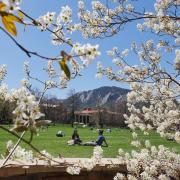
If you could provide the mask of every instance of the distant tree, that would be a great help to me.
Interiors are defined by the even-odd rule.
[[[69,115],[69,119],[71,123],[72,126],[72,128],[75,120],[75,112],[79,107],[80,103],[77,96],[75,89],[71,89],[68,94],[68,100],[67,104],[68,102]]]
[[[96,124],[98,128],[103,128],[104,124],[103,114],[102,109],[103,111],[102,100],[102,99],[99,95],[96,102],[96,108],[98,111],[97,117],[97,121]]]
[[[64,105],[57,97],[53,95],[47,94],[43,99],[41,104],[40,107],[41,105],[41,110],[45,115],[45,119],[48,119],[54,122],[55,123],[63,123],[67,121],[67,109]]]
[[[15,107],[14,104],[6,101],[0,101],[0,123],[3,124],[8,124],[12,123],[13,118],[13,114],[12,112]]]
[[[40,89],[36,87],[34,88],[30,88],[31,93],[36,97],[36,100],[39,100],[41,96],[42,93]]]
[[[55,95],[47,94],[43,95],[42,99],[41,97],[43,92],[39,91],[41,90],[37,88],[31,88],[31,92],[36,98],[36,100],[40,100],[41,98],[40,104],[40,108],[42,113],[44,113],[44,119],[48,119],[52,121],[54,123],[62,123],[67,122],[67,109],[64,105]]]

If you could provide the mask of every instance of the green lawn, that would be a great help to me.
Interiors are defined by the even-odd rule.
[[[50,126],[48,130],[39,132],[39,135],[34,137],[32,144],[42,150],[46,149],[49,152],[55,156],[59,155],[60,154],[65,157],[91,157],[93,151],[93,147],[85,146],[79,146],[77,145],[73,146],[69,146],[68,147],[67,142],[71,137],[73,130],[73,128],[68,125],[58,125],[54,126]],[[118,149],[121,148],[129,152],[135,147],[130,146],[131,138],[131,133],[129,130],[125,129],[112,128],[112,132],[110,133],[104,132],[104,134],[106,138],[109,145],[109,147],[103,147],[104,153],[104,157],[116,157],[117,155]],[[172,141],[168,141],[164,139],[159,137],[159,135],[154,132],[150,133],[150,135],[149,136],[145,136],[140,132],[138,132],[138,134],[142,141],[144,139],[149,139],[153,145],[157,145],[162,144],[174,150],[179,153],[180,151],[180,145]],[[84,128],[79,128],[78,131],[80,136],[83,141],[84,142],[97,139],[97,133],[96,129],[92,130],[88,127]],[[0,154],[3,154],[4,152],[6,142],[10,139],[14,141],[16,140],[16,138],[0,129]],[[58,130],[64,131],[67,135],[64,137],[56,137],[56,134]],[[28,146],[22,143],[21,145],[24,147],[29,148]],[[29,137],[27,133],[26,138]]]

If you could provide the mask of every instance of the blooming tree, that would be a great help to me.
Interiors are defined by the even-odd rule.
[[[180,43],[179,32],[180,18],[178,10],[179,10],[180,1],[176,0],[157,0],[154,4],[154,11],[148,12],[145,10],[142,12],[138,10],[136,2],[123,0],[113,1],[116,6],[114,8],[110,1],[104,4],[99,1],[92,1],[92,11],[86,10],[84,3],[80,0],[79,5],[79,14],[81,21],[81,29],[82,33],[85,38],[105,38],[113,36],[120,32],[123,27],[124,29],[127,23],[137,22],[137,29],[143,33],[150,31],[157,35],[155,42],[151,39],[143,42],[139,46],[136,42],[132,42],[131,49],[127,49],[120,51],[116,46],[106,53],[112,58],[112,63],[118,67],[117,73],[112,67],[104,67],[100,61],[97,65],[98,69],[96,77],[100,78],[104,74],[108,79],[120,82],[125,82],[129,84],[132,90],[127,97],[127,103],[129,114],[125,114],[124,116],[129,127],[134,130],[138,128],[148,135],[148,131],[154,129],[163,137],[175,140],[178,143],[180,143],[180,116],[179,97],[180,87],[179,74],[180,70],[179,66],[180,58],[180,51],[178,48]],[[170,177],[178,178],[175,172],[168,173],[164,168],[167,175],[160,174],[163,172],[157,172],[158,167],[154,166],[154,172],[151,172],[152,165],[155,159],[158,163],[164,161],[163,158],[158,160],[156,156],[154,157],[153,151],[154,147],[151,147],[151,151],[145,149],[138,153],[133,151],[131,157],[126,156],[127,168],[130,173],[127,177],[119,173],[114,179],[151,179],[159,174],[159,179],[167,179]],[[134,64],[126,57],[131,53],[135,53],[140,63]],[[177,163],[172,162],[169,164],[174,165],[174,170],[179,168],[179,157]],[[174,54],[174,59],[167,59],[163,54]],[[136,139],[131,143],[137,147],[141,146],[140,142]],[[164,152],[161,154],[168,154],[165,159],[169,162],[170,153]],[[165,151],[164,147],[159,147],[159,151]],[[152,158],[145,162],[146,152],[148,158]],[[140,107],[137,105],[141,103],[146,105]],[[147,162],[150,162],[150,168]],[[142,161],[142,156],[144,160]]]
[[[137,22],[137,30],[144,32],[150,31],[155,34],[157,34],[156,42],[150,39],[138,46],[137,42],[132,42],[131,49],[126,49],[121,52],[116,46],[106,53],[112,58],[112,62],[119,68],[117,72],[113,71],[112,67],[104,68],[100,61],[97,66],[98,70],[97,77],[104,75],[111,80],[113,80],[130,84],[132,91],[128,94],[127,101],[128,108],[130,115],[125,115],[126,121],[131,129],[139,128],[144,131],[155,129],[162,137],[166,137],[174,139],[178,142],[180,142],[180,131],[179,90],[180,90],[179,75],[180,70],[179,63],[180,59],[178,46],[179,47],[180,42],[179,33],[179,26],[180,20],[178,12],[180,3],[179,1],[163,0],[156,1],[154,4],[154,12],[139,12],[135,7],[136,3],[131,3],[123,0],[121,1],[113,1],[116,6],[115,8],[108,8],[112,6],[110,2],[104,4],[98,1],[92,1],[92,12],[86,10],[83,2],[79,1],[79,15],[82,23],[80,28],[84,37],[93,38],[99,38],[113,36],[120,32],[121,28],[125,28],[126,23]],[[139,64],[134,64],[128,60],[127,56],[132,52],[136,54],[139,60]],[[167,59],[162,54],[169,53],[176,55],[173,60]],[[140,102],[148,105],[139,108],[135,105]],[[140,24],[139,19],[144,19]],[[168,63],[168,66],[163,64]]]
[[[92,8],[88,10],[84,1],[78,1],[79,8],[77,16],[79,20],[75,22],[72,18],[72,9],[68,6],[61,7],[60,13],[48,12],[46,14],[34,19],[20,8],[21,0],[2,0],[0,3],[0,15],[2,19],[2,24],[0,28],[15,44],[19,48],[29,57],[34,56],[47,61],[47,67],[42,69],[48,74],[48,79],[42,80],[32,76],[28,62],[24,62],[24,67],[26,78],[22,81],[23,87],[8,94],[7,86],[1,83],[0,90],[2,100],[7,101],[13,101],[17,104],[13,112],[15,115],[15,122],[14,131],[25,132],[29,129],[31,133],[30,142],[38,126],[49,122],[44,122],[37,120],[42,116],[37,105],[41,101],[41,97],[38,103],[28,90],[32,78],[45,85],[42,93],[42,97],[47,89],[54,88],[65,88],[70,80],[79,75],[81,70],[88,66],[100,53],[98,50],[98,45],[85,44],[81,42],[74,42],[72,38],[74,31],[81,31],[83,38],[100,39],[115,36],[129,23],[136,23],[137,28],[141,33],[152,32],[156,37],[154,40],[148,39],[140,44],[132,41],[131,48],[120,51],[116,46],[107,52],[108,57],[112,59],[112,64],[118,67],[118,71],[110,67],[104,67],[103,62],[98,62],[96,78],[101,78],[104,74],[108,79],[129,84],[132,90],[127,97],[127,104],[129,113],[124,115],[126,122],[131,129],[141,129],[146,134],[151,130],[155,130],[162,136],[174,140],[180,144],[180,107],[179,103],[180,89],[180,52],[179,48],[180,42],[180,16],[179,12],[180,0],[158,0],[154,1],[154,10],[147,12],[146,10],[140,11],[138,7],[141,2],[137,0],[121,0],[91,1]],[[137,136],[134,132],[133,137],[132,145],[140,148],[140,151],[134,151],[130,154],[119,151],[119,162],[126,165],[128,173],[126,175],[119,173],[113,179],[162,179],[179,178],[179,165],[180,159],[179,155],[169,150],[162,146],[157,147],[151,146],[149,141],[145,141],[142,145],[138,140]],[[15,39],[17,32],[15,22],[27,26],[33,26],[42,32],[46,31],[52,34],[52,44],[56,46],[63,45],[68,47],[68,51],[61,50],[60,54],[55,57],[47,57],[36,52],[28,50]],[[102,149],[97,147],[91,160],[70,167],[66,170],[72,174],[78,174],[81,168],[91,169],[97,164],[101,163]],[[130,53],[135,53],[139,62],[134,64],[127,58]],[[0,70],[0,78],[2,81],[6,73],[6,67],[3,65]],[[59,72],[53,66],[58,63],[61,69]],[[170,54],[172,59],[167,59],[166,54]],[[18,147],[17,144],[12,152]],[[9,143],[8,150],[11,144]]]

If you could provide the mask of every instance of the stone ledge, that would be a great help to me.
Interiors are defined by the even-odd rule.
[[[0,179],[7,180],[20,180],[18,179],[27,180],[31,179],[46,180],[52,180],[61,179],[65,180],[72,179],[102,179],[112,179],[115,175],[117,171],[126,173],[126,167],[123,165],[119,165],[118,163],[118,159],[116,158],[103,158],[102,161],[101,165],[99,165],[94,168],[90,171],[88,171],[84,169],[81,171],[80,175],[73,175],[75,176],[70,175],[66,172],[67,164],[69,165],[72,164],[77,163],[81,160],[82,161],[86,160],[86,158],[66,158],[62,159],[55,159],[58,161],[62,162],[62,164],[59,164],[53,163],[49,165],[43,161],[39,161],[35,163],[27,163],[20,161],[11,161],[4,167],[0,169]],[[109,168],[109,166],[113,163],[114,167]],[[0,160],[0,163],[2,163],[2,160]]]

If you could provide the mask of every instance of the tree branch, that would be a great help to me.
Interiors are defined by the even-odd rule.
[[[22,139],[20,140],[27,144],[35,151],[43,157],[47,158],[46,159],[58,164],[62,164],[62,162],[57,161],[49,157],[42,153],[34,146],[22,137],[21,137],[17,134],[13,132],[1,125],[0,124],[0,128],[14,136],[19,139]],[[67,165],[67,163],[65,162],[63,162],[63,165]],[[0,168],[4,167],[4,165],[0,167]]]
[[[30,56],[32,55],[36,56],[42,59],[49,60],[57,61],[60,60],[60,57],[54,57],[50,58],[52,57],[47,57],[39,54],[36,52],[30,51],[25,48],[19,43],[14,39],[16,38],[12,38],[14,37],[10,35],[4,28],[0,26],[0,30],[1,30],[16,44],[24,53],[25,51],[25,53],[28,57],[32,57]]]

